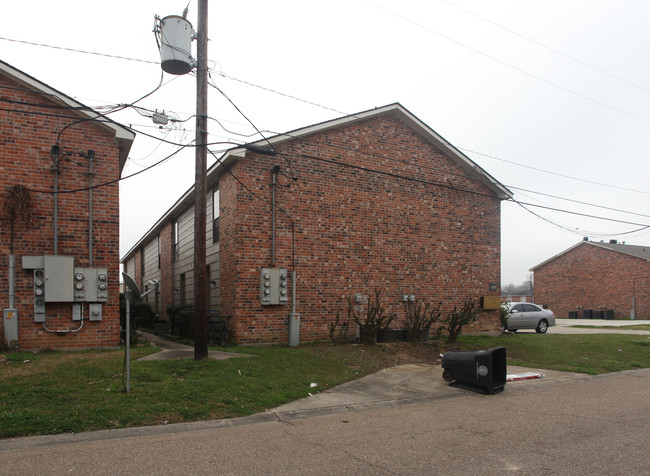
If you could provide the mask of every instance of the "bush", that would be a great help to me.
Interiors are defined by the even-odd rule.
[[[335,343],[345,343],[350,341],[349,335],[350,323],[349,317],[345,322],[341,323],[339,314],[337,312],[335,322],[331,323],[329,327],[331,340]]]
[[[174,305],[167,308],[167,313],[170,317],[171,333],[182,337],[193,338],[194,336],[194,314],[193,305],[189,304],[177,304],[179,305]]]
[[[417,303],[408,301],[405,308],[406,318],[407,338],[410,343],[416,343],[427,339],[431,326],[440,319],[441,314],[440,309],[442,303],[439,303],[438,306],[432,309],[429,303]]]
[[[395,314],[389,316],[385,314],[385,309],[381,302],[380,295],[380,291],[376,289],[374,299],[368,299],[367,306],[364,315],[361,310],[357,310],[355,305],[349,298],[348,303],[348,320],[354,321],[359,327],[361,335],[364,336],[365,342],[372,345],[377,344],[377,337],[379,333],[387,328],[396,316]]]
[[[136,344],[138,339],[136,331],[144,327],[148,327],[152,325],[156,322],[156,314],[151,308],[150,304],[144,301],[139,297],[133,296],[130,302],[130,336],[131,344]],[[126,297],[124,293],[120,293],[120,317],[121,341],[125,343],[126,327]]]
[[[463,305],[459,311],[455,305],[453,309],[445,322],[448,333],[448,337],[447,342],[450,344],[456,343],[458,336],[461,334],[463,326],[474,322],[478,319],[478,315],[475,309],[475,301],[472,299],[468,299]]]
[[[509,312],[508,304],[506,303],[501,303],[500,309],[501,331],[502,333],[506,331],[509,318]]]

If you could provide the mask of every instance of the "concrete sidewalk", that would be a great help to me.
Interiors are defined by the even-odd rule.
[[[148,332],[139,331],[143,339],[147,340],[157,347],[162,351],[137,359],[140,361],[163,360],[190,359],[194,359],[194,348],[190,346],[174,342]],[[218,360],[222,360],[241,357],[253,357],[252,355],[237,353],[208,350],[208,358]]]
[[[624,329],[628,326],[641,325],[650,325],[650,320],[613,320],[591,319],[556,319],[556,325],[548,329],[548,334],[612,334],[610,333],[622,334],[650,335],[650,331]],[[574,327],[576,326],[588,326],[586,327]],[[524,333],[528,332],[525,329]],[[531,332],[536,332],[532,329]]]
[[[414,364],[405,364],[386,369],[365,377],[278,407],[270,411],[283,421],[310,416],[357,411],[365,409],[466,396],[477,393],[452,386],[442,379],[442,365]],[[543,378],[511,381],[506,383],[505,392],[530,389],[540,385],[545,385],[592,377],[581,374],[511,366],[507,366],[507,375],[516,375],[530,372],[543,374]]]

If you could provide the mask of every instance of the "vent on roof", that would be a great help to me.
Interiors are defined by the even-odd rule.
[[[618,244],[617,240],[613,239],[610,239],[609,242],[611,244]]]

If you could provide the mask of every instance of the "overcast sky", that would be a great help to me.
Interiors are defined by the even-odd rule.
[[[516,201],[548,208],[506,202],[502,203],[502,283],[519,283],[527,279],[528,269],[588,237],[594,240],[618,239],[629,244],[650,245],[650,168],[647,139],[650,132],[650,27],[650,2],[643,0],[511,0],[332,0],[320,3],[306,1],[214,0],[209,3],[209,55],[212,80],[261,132],[278,133],[398,101],[515,193]],[[131,103],[158,87],[162,75],[153,30],[154,16],[180,15],[188,0],[82,1],[23,0],[3,3],[0,18],[0,59],[91,107]],[[163,86],[137,105],[183,121],[161,129],[131,107],[110,117],[139,131],[123,175],[133,174],[171,154],[179,147],[158,140],[189,144],[194,138],[195,87],[193,76],[163,76]],[[186,148],[165,163],[121,183],[121,227],[120,252],[122,256],[194,182],[194,152]],[[219,91],[209,88],[210,141],[236,143],[250,141],[254,129]],[[188,18],[196,28],[197,0],[190,1]],[[233,144],[210,147],[216,154]],[[608,218],[615,221],[584,217],[576,213]]]

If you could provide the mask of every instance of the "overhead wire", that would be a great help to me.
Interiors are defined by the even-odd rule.
[[[115,179],[91,186],[76,189],[60,190],[54,191],[50,190],[28,189],[30,192],[51,195],[77,193],[96,189],[123,181],[141,174],[165,162],[173,157],[190,144],[181,147],[157,162],[141,170],[127,176]]]
[[[616,80],[644,91],[650,93],[650,89],[639,84],[633,82],[607,71],[574,57],[523,34],[502,25],[490,19],[480,15],[468,9],[454,3],[448,0],[439,0],[442,2],[493,25],[509,33],[525,40],[574,62],[583,66],[591,69]]]
[[[437,31],[425,25],[394,11],[379,5],[370,0],[364,0],[368,3],[379,9],[384,11],[404,21],[412,24],[422,29],[473,52],[520,73],[541,82],[572,95],[619,113],[628,117],[636,119],[650,124],[650,119],[639,116],[608,104],[541,77],[524,69],[509,63],[453,38]]]
[[[516,70],[565,91],[627,115],[644,121],[645,122],[650,122],[644,118],[630,114],[601,102],[570,90],[539,77],[484,53],[478,50],[468,46],[405,17],[399,14],[386,9],[369,1],[373,5],[403,19],[457,44]],[[579,180],[588,183],[640,193],[650,193],[646,191],[625,188],[603,183],[588,180],[544,170],[492,156],[468,149],[458,148],[466,151],[516,165],[547,173],[561,176],[575,180]],[[14,42],[75,52],[94,55],[153,64],[160,64],[156,61],[150,61],[81,50],[77,49],[60,47],[38,43],[10,39],[5,37],[0,37],[0,40],[10,41]],[[294,96],[261,86],[221,73],[219,74],[228,79],[271,92],[289,98],[338,113],[342,112],[310,101],[303,100]],[[221,91],[210,77],[212,81],[211,86],[217,89],[253,127],[261,137],[265,137],[259,130],[234,103],[230,98]],[[154,93],[160,87],[160,83],[157,88],[132,103],[128,105],[118,105],[113,107],[112,113],[125,108],[134,106],[135,104]],[[61,117],[73,119],[74,117],[42,113],[18,111],[14,110],[0,109],[5,111],[29,114],[37,114],[47,116]],[[526,205],[531,206],[536,206],[544,208],[553,208],[512,200],[526,209]],[[252,134],[248,136],[230,131],[217,121],[224,130],[232,134],[239,135],[243,137],[251,137],[257,134]],[[124,178],[125,179],[139,174],[148,170],[158,164],[153,165]],[[237,146],[242,145],[232,142],[216,142],[208,145],[225,144],[232,144]],[[141,131],[136,131],[139,133],[157,140],[161,141],[159,137],[152,136]],[[593,216],[593,218],[597,218],[631,224],[633,223]],[[184,148],[190,145],[184,145],[167,141],[162,141]],[[550,221],[540,215],[528,210],[530,212],[544,220]],[[285,159],[292,169],[294,169],[293,165],[285,156]],[[557,211],[563,211],[567,213],[573,213],[573,212],[555,209]],[[179,152],[182,148],[170,155],[172,156]],[[646,225],[642,225],[641,229],[645,229]],[[92,120],[101,120],[99,117]],[[78,191],[86,190],[89,188],[85,188]],[[100,107],[91,109],[94,111]],[[100,184],[97,186],[102,186],[107,184]],[[458,190],[457,187],[449,187]],[[161,162],[170,157],[164,158]],[[641,213],[636,215],[644,216]],[[66,191],[61,191],[61,193],[66,193]],[[66,128],[72,125],[70,123]],[[588,204],[594,206],[598,205]]]

